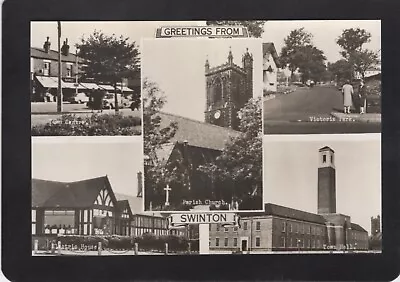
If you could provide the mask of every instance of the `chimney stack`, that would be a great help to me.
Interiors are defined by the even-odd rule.
[[[50,48],[51,44],[50,40],[49,42],[49,38],[47,35],[47,40],[45,42],[43,46],[44,51],[47,53],[49,53]]]
[[[63,42],[63,46],[61,48],[62,55],[67,56],[69,55],[69,50],[70,46],[68,44],[68,39],[66,38],[67,39]]]

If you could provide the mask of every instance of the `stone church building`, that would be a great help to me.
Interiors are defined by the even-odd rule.
[[[172,122],[177,124],[177,130],[174,136],[156,152],[156,156],[151,157],[151,164],[160,163],[166,166],[174,162],[179,163],[179,168],[185,171],[188,184],[184,187],[175,183],[168,183],[171,190],[167,193],[170,205],[167,209],[174,206],[176,210],[190,210],[196,203],[191,204],[187,201],[198,200],[196,204],[208,204],[204,201],[217,201],[213,207],[217,209],[231,209],[234,205],[232,201],[232,189],[214,181],[212,176],[202,174],[197,170],[199,166],[213,161],[224,149],[227,142],[241,134],[238,130],[240,118],[238,113],[253,96],[253,55],[247,50],[242,56],[242,66],[234,64],[232,51],[229,50],[226,63],[212,67],[207,58],[205,64],[205,77],[206,83],[205,87],[206,103],[204,111],[204,122],[164,112],[158,113],[161,119],[161,129],[167,126]],[[155,195],[150,187],[145,186],[145,200],[146,210],[163,210],[165,206],[166,193]],[[261,205],[253,209],[262,210]],[[224,202],[217,202],[224,198]]]
[[[356,223],[351,222],[351,217],[336,212],[336,181],[335,154],[331,148],[327,146],[319,149],[318,183],[316,191],[318,193],[317,214],[302,211],[269,203],[265,204],[265,212],[241,213],[240,227],[224,227],[216,224],[210,225],[210,250],[249,251],[314,251],[331,249],[338,250],[368,250],[368,234],[366,230]]]

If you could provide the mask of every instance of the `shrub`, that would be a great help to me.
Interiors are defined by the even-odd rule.
[[[61,117],[46,124],[42,125],[33,126],[31,132],[33,136],[91,136],[112,135],[110,136],[119,135],[140,135],[142,129],[138,128],[141,124],[141,118],[133,116],[125,116],[121,114],[93,114],[90,116],[83,117],[72,114],[63,114]]]

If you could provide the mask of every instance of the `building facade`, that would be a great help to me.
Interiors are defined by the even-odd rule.
[[[317,207],[318,213],[316,214],[302,211],[269,203],[265,204],[264,212],[238,214],[241,216],[240,225],[235,227],[224,227],[216,224],[210,225],[210,249],[221,251],[296,251],[347,250],[368,250],[368,232],[356,223],[351,223],[351,216],[336,213],[336,181],[335,154],[331,148],[326,146],[318,150],[319,164],[317,171],[318,175],[318,185],[317,189],[318,197]]]
[[[253,96],[253,56],[247,51],[242,57],[242,67],[233,63],[233,55],[230,49],[228,56],[228,62],[222,65],[214,67],[210,67],[210,64],[207,58],[205,65],[206,87],[206,99],[205,122],[224,127],[231,128],[237,131],[239,124],[239,119],[238,112]]]
[[[166,218],[155,214],[150,215],[136,212],[131,209],[132,197],[122,195],[118,195],[119,200],[114,193],[107,176],[73,182],[60,182],[36,179],[32,179],[32,235],[36,236],[66,234],[75,235],[111,235],[140,236],[146,233],[151,233],[157,235],[165,235],[172,234],[185,235],[184,231],[177,230],[169,231]],[[142,200],[134,196],[137,209],[142,210]]]
[[[275,47],[273,43],[263,43],[263,84],[263,88],[264,92],[276,92],[277,90],[278,70],[279,66],[278,55],[276,51]]]

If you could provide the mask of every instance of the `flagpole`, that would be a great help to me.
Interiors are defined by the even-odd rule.
[[[62,77],[61,70],[62,72],[61,63],[61,41],[60,43],[61,37],[61,22],[59,21],[57,21],[58,29],[58,83],[57,108],[57,112],[61,113],[62,111],[62,94],[61,77]]]

